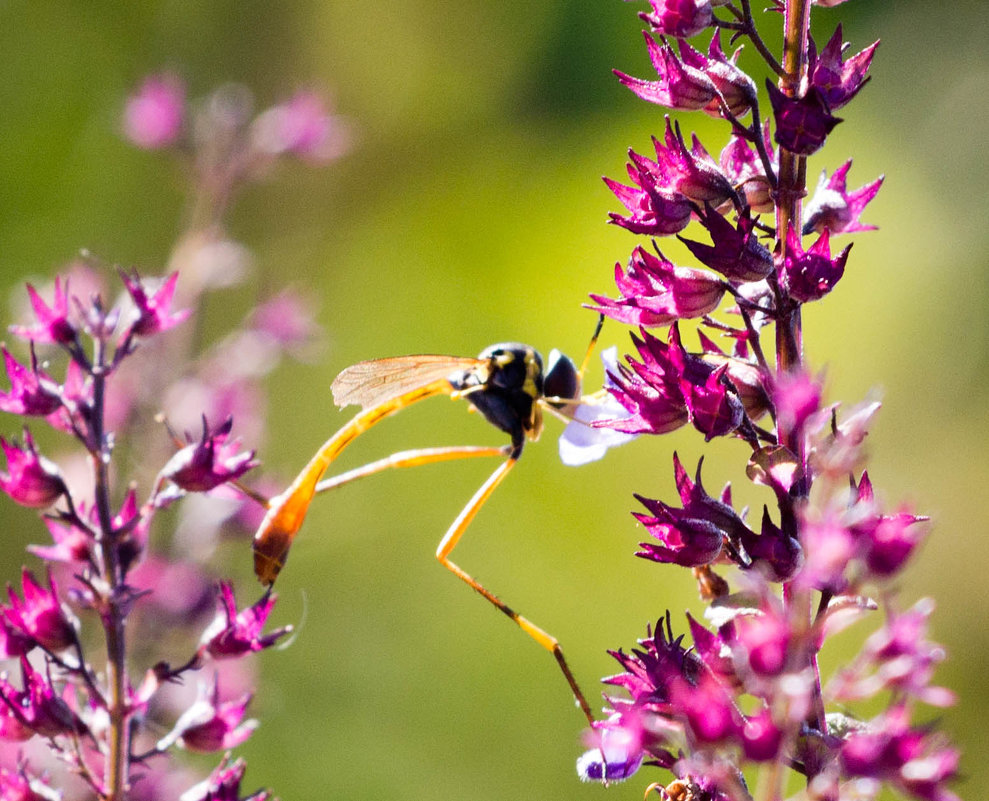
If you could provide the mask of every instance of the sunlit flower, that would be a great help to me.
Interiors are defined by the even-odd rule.
[[[0,488],[16,502],[21,505],[33,508],[44,508],[50,506],[66,492],[66,485],[57,466],[53,462],[38,454],[31,433],[25,426],[23,447],[0,436],[0,444],[6,456],[7,462],[7,473],[0,472]]]
[[[867,225],[860,222],[860,217],[866,206],[876,195],[884,180],[884,176],[856,190],[849,192],[846,187],[846,178],[852,163],[850,158],[829,177],[822,171],[817,188],[804,210],[805,219],[802,233],[806,235],[815,231],[821,234],[826,228],[832,234],[851,233],[874,230],[877,226]]]
[[[19,598],[12,587],[8,586],[10,607],[0,606],[5,619],[15,631],[49,651],[59,651],[75,643],[78,622],[59,597],[58,590],[50,570],[48,574],[48,589],[39,584],[32,573],[25,568],[22,572],[23,600]]]
[[[289,626],[277,629],[266,635],[261,633],[265,623],[277,599],[275,594],[265,594],[253,605],[238,613],[232,588],[229,582],[220,582],[217,615],[201,637],[200,650],[218,659],[239,657],[247,653],[256,652],[272,646],[279,639],[293,629]]]
[[[136,336],[147,337],[167,330],[187,319],[191,310],[172,312],[170,308],[179,274],[174,272],[149,296],[147,288],[135,271],[129,275],[121,270],[121,277],[135,306],[134,319],[129,328]]]
[[[211,432],[204,416],[201,440],[184,447],[174,455],[161,471],[162,476],[170,480],[182,489],[192,492],[205,492],[238,478],[257,464],[253,451],[241,452],[239,439],[228,439],[234,422],[231,416]]]

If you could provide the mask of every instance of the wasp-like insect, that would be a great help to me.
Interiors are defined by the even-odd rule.
[[[476,514],[520,458],[526,440],[537,440],[543,428],[543,409],[569,418],[581,399],[580,387],[582,373],[601,328],[601,317],[580,371],[569,358],[556,352],[544,371],[542,356],[532,347],[518,343],[502,343],[487,348],[474,358],[433,355],[413,355],[360,362],[340,372],[330,387],[337,406],[360,405],[361,411],[327,440],[288,488],[268,502],[268,510],[253,540],[255,574],[264,585],[272,586],[283,566],[293,541],[316,494],[379,471],[456,459],[498,455],[507,457],[475,493],[445,533],[435,553],[438,561],[509,617],[555,657],[589,723],[594,717],[563,655],[557,639],[516,612],[450,559],[450,555]],[[420,400],[443,394],[466,400],[491,423],[509,435],[511,443],[501,447],[440,447],[401,452],[324,481],[325,472],[345,447],[378,422]]]

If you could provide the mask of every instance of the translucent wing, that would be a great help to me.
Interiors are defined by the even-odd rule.
[[[346,368],[332,382],[331,387],[334,403],[341,407],[354,404],[366,409],[397,397],[408,391],[446,377],[475,368],[484,361],[474,358],[424,354],[364,361]]]

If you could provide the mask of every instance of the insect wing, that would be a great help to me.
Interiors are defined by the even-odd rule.
[[[476,367],[484,362],[475,358],[441,355],[421,354],[364,361],[344,369],[332,382],[331,387],[334,403],[340,407],[355,404],[367,409],[397,397],[409,391],[432,382]]]

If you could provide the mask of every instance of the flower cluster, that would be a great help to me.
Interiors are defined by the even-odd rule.
[[[42,574],[24,567],[18,587],[8,585],[9,602],[0,604],[0,658],[13,660],[13,671],[0,673],[0,798],[36,799],[240,800],[244,763],[224,759],[207,781],[186,777],[163,757],[177,750],[225,753],[249,738],[258,723],[248,717],[251,656],[276,644],[292,627],[264,630],[277,598],[268,592],[252,605],[238,608],[231,582],[212,579],[207,564],[221,529],[248,533],[263,510],[238,484],[258,462],[242,438],[256,445],[263,436],[264,400],[258,383],[287,353],[303,353],[316,334],[308,310],[290,290],[263,301],[225,338],[197,353],[184,325],[209,288],[234,283],[249,276],[246,250],[223,235],[222,219],[235,191],[284,154],[325,162],[344,148],[343,128],[325,112],[315,93],[304,92],[250,120],[243,89],[221,89],[192,115],[176,78],[150,78],[127,103],[123,128],[140,148],[178,147],[193,155],[194,212],[172,255],[169,275],[158,280],[120,269],[121,291],[112,293],[89,264],[77,264],[47,288],[27,287],[28,320],[9,330],[26,343],[22,357],[15,347],[2,347],[8,389],[0,389],[0,410],[25,419],[19,435],[0,437],[6,467],[0,470],[0,490],[17,504],[40,511],[51,542],[28,547],[45,564]],[[162,414],[184,437],[153,421]],[[167,652],[186,638],[186,651]],[[246,797],[263,801],[267,791]]]
[[[783,21],[786,58],[778,63],[760,36],[748,1],[650,0],[645,41],[657,77],[642,79],[615,71],[620,82],[645,101],[678,111],[699,110],[727,122],[727,142],[718,157],[668,116],[648,155],[630,149],[626,184],[604,179],[626,211],[611,214],[611,223],[654,241],[634,246],[626,267],[615,266],[616,296],[592,293],[589,308],[632,327],[633,352],[608,371],[608,389],[620,411],[588,425],[631,435],[659,435],[690,424],[707,439],[732,437],[746,448],[745,476],[768,493],[760,515],[734,506],[730,486],[712,496],[702,484],[702,463],[691,471],[673,454],[678,504],[635,495],[644,510],[632,512],[647,536],[635,556],[692,569],[707,608],[705,625],[689,615],[679,634],[668,611],[632,651],[611,651],[621,671],[606,679],[606,716],[596,724],[577,770],[585,780],[625,780],[645,764],[667,770],[671,778],[649,785],[666,798],[743,801],[753,797],[746,781],[759,772],[759,798],[783,798],[789,770],[802,775],[808,798],[874,798],[884,785],[926,801],[954,801],[948,784],[957,771],[958,752],[918,716],[922,705],[952,704],[952,693],[930,683],[943,651],[925,637],[931,604],[897,612],[893,584],[926,534],[925,518],[907,508],[885,509],[865,468],[864,441],[879,404],[844,409],[824,402],[822,384],[802,360],[801,308],[829,296],[846,272],[850,246],[833,253],[831,237],[873,229],[860,218],[883,178],[850,192],[846,185],[851,160],[821,180],[815,195],[803,204],[807,157],[819,151],[840,119],[833,114],[862,90],[878,42],[848,57],[840,24],[820,51],[809,35],[810,0],[777,0],[766,19]],[[873,614],[882,605],[887,617],[854,661],[828,680],[819,670],[818,657],[833,633]],[[767,64],[768,119],[754,79],[738,68],[739,47],[726,56],[721,33],[750,43]],[[702,266],[680,266],[663,255],[654,238],[677,236]],[[886,703],[873,717],[854,717],[851,704],[865,701]],[[711,31],[706,54],[685,40]],[[710,242],[681,235],[694,225]]]

